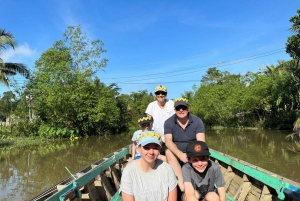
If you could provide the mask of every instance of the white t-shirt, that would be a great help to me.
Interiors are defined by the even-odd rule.
[[[119,192],[123,192],[129,195],[132,195],[136,201],[167,201],[169,193],[177,187],[177,180],[174,171],[170,165],[158,159],[156,161],[156,165],[152,171],[146,173],[140,170],[137,165],[135,160],[126,166],[122,174],[121,183],[120,187]]]
[[[174,114],[175,114],[174,107],[174,102],[171,100],[166,100],[166,104],[163,110],[159,106],[157,101],[154,101],[149,104],[146,110],[146,113],[151,115],[153,118],[153,124],[152,129],[161,135],[163,143],[164,141],[165,143],[164,136],[164,124],[165,120],[166,120]]]

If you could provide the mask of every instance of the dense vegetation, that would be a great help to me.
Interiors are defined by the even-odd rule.
[[[135,125],[137,117],[144,112],[148,104],[154,100],[154,96],[146,90],[124,94],[120,94],[120,89],[117,84],[105,85],[96,74],[99,70],[105,69],[107,61],[102,55],[106,52],[103,48],[103,42],[99,40],[90,41],[82,31],[80,26],[74,27],[70,26],[63,35],[63,39],[55,42],[52,47],[45,51],[35,63],[35,69],[31,74],[27,84],[22,88],[14,87],[14,92],[9,91],[0,96],[0,119],[9,123],[0,127],[0,139],[9,136],[39,136],[55,138],[69,137],[74,138],[78,136],[112,134],[124,131]],[[202,118],[207,126],[221,125],[227,127],[251,127],[281,129],[291,129],[299,116],[300,68],[299,62],[300,56],[300,9],[297,15],[291,18],[293,35],[287,39],[286,50],[293,59],[289,61],[278,61],[277,65],[267,66],[259,72],[249,72],[244,75],[221,71],[215,67],[208,69],[202,78],[199,87],[195,87],[190,91],[186,91],[182,95],[190,100],[192,113]]]

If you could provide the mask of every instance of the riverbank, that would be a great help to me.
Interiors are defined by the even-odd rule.
[[[56,140],[52,139],[48,139],[40,137],[3,137],[4,138],[0,139],[0,150],[3,149],[9,149],[17,147],[19,148],[27,146],[40,145],[46,143],[53,142]]]

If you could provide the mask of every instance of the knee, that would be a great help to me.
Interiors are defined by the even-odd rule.
[[[210,192],[206,194],[205,199],[207,201],[219,201],[220,199],[217,193],[213,192]]]

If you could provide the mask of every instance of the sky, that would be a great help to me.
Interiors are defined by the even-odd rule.
[[[90,40],[100,39],[104,44],[103,48],[108,51],[102,54],[102,58],[107,58],[109,62],[104,70],[97,73],[100,80],[106,84],[117,83],[123,93],[127,94],[141,90],[146,90],[153,93],[155,86],[162,84],[168,88],[168,98],[178,98],[186,91],[191,91],[194,84],[199,88],[202,77],[210,67],[216,67],[222,71],[227,71],[233,74],[245,74],[249,71],[257,72],[263,69],[268,65],[276,65],[278,60],[287,60],[291,59],[285,52],[285,45],[287,38],[293,34],[288,30],[292,24],[288,21],[291,17],[297,14],[296,10],[300,8],[300,0],[272,0],[267,1],[255,0],[250,1],[232,0],[217,0],[213,1],[203,0],[178,1],[164,0],[139,1],[91,0],[0,0],[0,29],[4,29],[14,35],[19,45],[14,49],[7,49],[0,56],[6,62],[20,62],[25,64],[31,71],[35,70],[34,64],[44,51],[52,47],[55,41],[63,39],[62,35],[68,26],[75,26],[80,25]],[[15,76],[18,86],[24,85],[25,81],[23,77]],[[5,91],[11,90],[0,83],[0,95]]]

